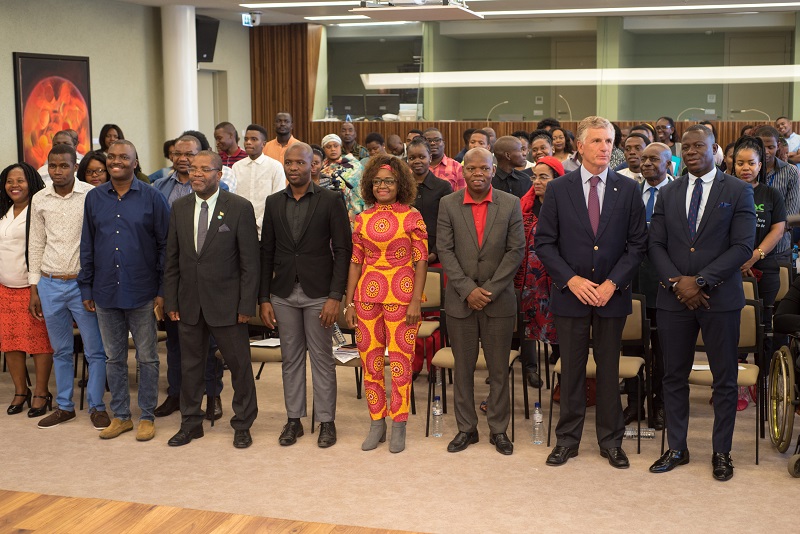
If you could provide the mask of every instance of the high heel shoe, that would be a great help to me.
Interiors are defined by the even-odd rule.
[[[27,414],[29,418],[41,417],[41,416],[45,415],[48,411],[52,410],[52,404],[53,398],[52,393],[48,392],[46,396],[42,396],[34,395],[32,398],[45,399],[45,403],[41,407],[35,408],[31,407]]]
[[[31,398],[32,394],[29,388],[26,394],[15,394],[13,398],[19,397],[23,397],[23,401],[18,404],[10,404],[7,410],[7,415],[14,415],[22,412],[24,406],[27,402],[29,409],[31,406]]]

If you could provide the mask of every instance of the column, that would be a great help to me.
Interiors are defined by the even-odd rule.
[[[173,138],[188,129],[195,129],[199,128],[198,103],[196,35],[195,20],[195,6],[170,5],[161,7],[163,80],[164,84],[164,110],[165,138]]]

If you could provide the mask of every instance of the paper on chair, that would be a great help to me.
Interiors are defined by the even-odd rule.
[[[710,365],[706,364],[695,364],[691,367],[693,371],[710,371]],[[747,369],[741,365],[737,367],[739,371]]]
[[[280,338],[267,338],[259,340],[250,342],[250,346],[261,347],[280,347]]]

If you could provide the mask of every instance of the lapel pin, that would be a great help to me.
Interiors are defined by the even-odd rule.
[[[224,214],[224,212],[219,212],[218,217],[217,215],[217,219],[221,220],[223,218]]]
[[[615,186],[614,191],[617,191],[617,189]]]

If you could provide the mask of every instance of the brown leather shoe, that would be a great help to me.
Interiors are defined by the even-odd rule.
[[[67,411],[57,408],[53,413],[39,421],[38,428],[43,429],[51,428],[75,419],[76,416],[75,411]]]
[[[110,419],[107,411],[103,410],[99,411],[94,408],[90,410],[90,419],[92,423],[94,428],[99,431],[107,428],[110,424]]]

